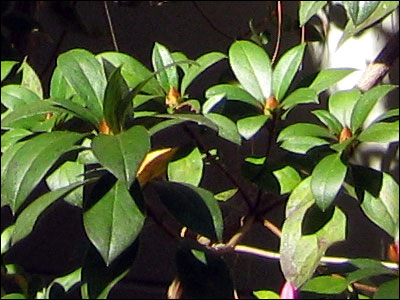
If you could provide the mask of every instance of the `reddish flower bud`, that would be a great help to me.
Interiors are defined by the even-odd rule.
[[[352,137],[352,133],[350,129],[348,127],[344,127],[340,133],[339,142],[343,142],[347,140]]]
[[[280,292],[280,298],[283,299],[297,299],[298,297],[298,292],[295,286],[289,281],[285,281],[285,282]]]

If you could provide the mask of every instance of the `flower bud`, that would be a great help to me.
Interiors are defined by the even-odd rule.
[[[285,282],[280,292],[280,298],[283,299],[297,299],[298,297],[298,292],[295,286],[289,281],[285,281]]]

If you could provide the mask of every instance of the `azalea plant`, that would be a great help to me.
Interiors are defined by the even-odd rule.
[[[365,123],[376,104],[398,86],[381,83],[367,88],[356,87],[331,93],[326,106],[320,104],[320,95],[355,70],[349,69],[323,69],[308,83],[294,81],[308,47],[306,42],[295,45],[274,61],[264,47],[263,41],[255,32],[252,40],[237,40],[231,44],[227,53],[211,52],[190,60],[183,52],[172,52],[164,45],[155,42],[152,54],[153,71],[128,54],[112,51],[94,54],[84,49],[73,49],[59,55],[51,78],[49,94],[44,93],[40,78],[26,61],[1,61],[2,136],[1,141],[1,206],[10,208],[15,222],[1,232],[2,277],[19,278],[20,291],[1,290],[3,298],[50,298],[56,285],[61,285],[65,293],[78,288],[83,298],[106,298],[110,291],[132,268],[145,220],[152,219],[179,244],[176,256],[177,275],[165,293],[171,298],[238,298],[231,268],[225,257],[242,253],[279,261],[284,279],[281,291],[254,290],[254,297],[265,299],[303,297],[314,294],[385,298],[398,298],[399,185],[390,174],[351,162],[353,156],[362,143],[398,143],[398,108],[383,113],[370,123]],[[33,232],[39,217],[56,201],[63,201],[82,209],[83,227],[90,242],[81,267],[68,274],[62,274],[34,292],[26,288],[28,282],[7,260],[7,251]],[[335,203],[344,193],[358,203],[366,217],[394,240],[388,247],[392,262],[363,258],[328,257],[324,254],[331,245],[346,239],[347,213]],[[370,1],[368,5],[361,2],[343,1],[348,17],[344,39],[371,26],[393,11],[399,3],[387,1]],[[203,141],[210,138],[219,139],[238,148],[257,139],[263,131],[267,133],[264,157],[245,156],[240,178],[231,173],[224,157],[224,148],[210,149]],[[236,79],[233,83],[218,82],[206,89],[202,99],[193,98],[190,93],[192,83],[211,66],[226,59]],[[259,249],[240,243],[255,223],[261,223],[280,239],[280,249]],[[247,207],[239,229],[233,234],[226,228],[220,206],[239,197]],[[215,165],[232,184],[232,190],[216,191],[202,187],[202,178],[208,165]],[[182,128],[190,142],[160,146],[153,142],[155,136],[173,128]],[[299,8],[300,26],[304,26],[317,11],[326,5],[326,1],[304,1]],[[319,122],[303,123],[292,121],[290,125],[282,125],[301,104],[303,110],[310,104],[320,107],[307,112]],[[286,206],[282,224],[272,224],[264,215],[277,204]],[[271,146],[278,144],[284,154],[282,161],[269,161]],[[364,280],[377,275],[386,275],[380,286],[365,288]],[[168,210],[171,224],[161,221],[154,203]],[[339,274],[329,269],[332,264],[349,265],[349,271]],[[31,197],[33,189],[43,182],[47,190],[35,199]],[[4,84],[16,71],[23,76],[17,84]],[[254,193],[249,193],[242,182],[250,183]],[[148,200],[146,190],[151,190],[156,200]]]

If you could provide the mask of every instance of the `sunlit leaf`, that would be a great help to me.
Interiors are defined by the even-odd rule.
[[[173,63],[174,61],[168,49],[164,45],[157,43],[155,43],[153,50],[152,58],[152,62],[154,70],[157,71],[162,70],[166,66]],[[172,86],[177,91],[178,89],[178,74],[175,66],[166,69],[162,71],[156,75],[157,80],[162,87],[167,94]]]
[[[168,165],[168,179],[171,181],[186,183],[196,186],[198,186],[202,178],[203,174],[204,162],[203,164],[202,156],[198,148],[194,148],[188,155],[177,160],[171,161]]]
[[[304,26],[312,16],[316,14],[320,9],[326,5],[327,1],[301,1],[300,4],[299,13],[299,20],[300,26]]]

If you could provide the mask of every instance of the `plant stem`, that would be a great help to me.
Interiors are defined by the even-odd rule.
[[[114,31],[111,18],[108,7],[107,1],[103,1],[106,14],[108,23],[109,25],[110,31],[112,38],[113,44],[116,52],[119,52],[119,48],[118,47],[117,42]]]
[[[280,47],[281,34],[282,28],[282,6],[281,1],[277,1],[277,12],[278,24],[278,28],[277,39],[275,48],[273,56],[271,60],[271,64],[274,64],[275,61]]]

